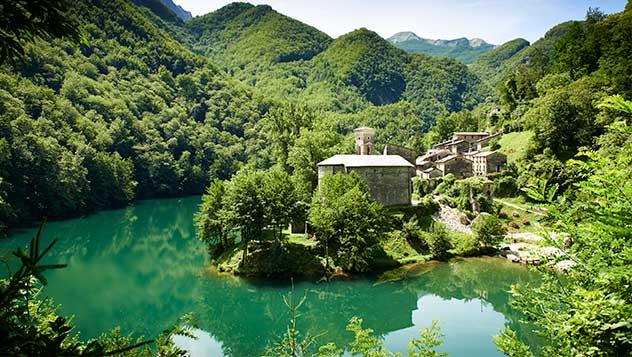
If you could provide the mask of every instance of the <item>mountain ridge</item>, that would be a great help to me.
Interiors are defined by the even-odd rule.
[[[496,47],[495,45],[491,44],[480,38],[474,38],[470,39],[463,37],[449,40],[441,39],[430,39],[421,37],[410,31],[404,31],[395,34],[386,39],[395,46],[410,53],[422,53],[433,56],[442,56],[451,57],[467,64],[473,63],[485,53]]]
[[[189,20],[193,17],[191,13],[183,8],[183,7],[174,3],[173,0],[160,0],[164,5],[172,11],[180,18],[184,21]]]

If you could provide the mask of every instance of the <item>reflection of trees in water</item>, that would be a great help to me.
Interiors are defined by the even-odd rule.
[[[46,239],[61,238],[49,260],[69,263],[68,268],[48,274],[50,283],[44,291],[62,306],[62,312],[75,315],[75,321],[86,337],[91,337],[120,324],[124,330],[149,335],[157,334],[174,322],[183,314],[189,311],[200,286],[196,282],[203,268],[207,255],[203,244],[197,241],[192,220],[199,198],[174,200],[145,201],[134,207],[122,210],[100,212],[86,218],[62,222],[51,222],[45,230]]]
[[[510,301],[511,296],[508,292],[513,284],[537,283],[538,275],[522,266],[511,263],[499,258],[469,258],[467,259],[456,259],[444,264],[438,265],[430,272],[405,282],[406,287],[420,296],[428,294],[433,294],[445,299],[455,299],[466,300],[479,299],[491,305],[494,310],[504,315],[508,326],[518,333],[519,337],[525,342],[533,346],[538,346],[538,338],[532,331],[532,327],[519,321],[524,317],[520,312],[512,308]]]
[[[412,326],[412,311],[416,309],[418,297],[431,293],[446,299],[459,299],[464,300],[479,299],[488,303],[497,311],[505,315],[508,324],[523,335],[528,342],[534,342],[527,326],[519,323],[519,314],[509,306],[507,292],[512,283],[534,281],[535,275],[523,267],[507,264],[499,259],[484,258],[438,264],[420,276],[404,281],[381,284],[375,284],[373,280],[363,279],[325,284],[297,283],[295,287],[295,295],[307,294],[308,298],[301,310],[302,315],[299,321],[301,332],[314,335],[326,332],[320,342],[332,341],[341,346],[352,338],[345,328],[348,321],[353,316],[363,317],[365,326],[373,328],[379,336]],[[203,310],[195,312],[200,319],[200,327],[208,331],[222,342],[227,355],[236,356],[261,354],[274,333],[281,334],[285,330],[288,314],[281,297],[292,288],[287,284],[276,284],[239,281],[234,279],[215,279],[205,282],[208,293],[195,304]]]
[[[307,300],[301,309],[299,324],[300,332],[315,335],[327,332],[320,342],[332,341],[341,345],[350,340],[352,336],[344,329],[352,316],[363,316],[366,326],[370,326],[379,334],[412,326],[411,312],[416,306],[416,295],[403,289],[394,289],[393,284],[375,286],[368,280],[355,280],[357,281],[335,282],[326,284],[300,283],[295,284],[295,296],[307,295]],[[248,282],[236,287],[230,283],[217,287],[218,280],[208,281],[209,293],[197,305],[205,309],[197,314],[200,318],[201,327],[210,332],[222,342],[227,355],[235,356],[260,355],[269,341],[277,334],[282,334],[287,326],[288,312],[282,301],[282,296],[292,290],[289,284],[277,284]]]

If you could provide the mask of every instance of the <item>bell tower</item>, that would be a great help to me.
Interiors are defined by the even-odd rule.
[[[355,144],[355,155],[375,155],[375,129],[367,127],[360,127],[355,129],[354,128]]]

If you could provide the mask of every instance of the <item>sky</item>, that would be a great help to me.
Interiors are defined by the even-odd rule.
[[[570,20],[584,18],[586,11],[589,7],[598,7],[606,13],[621,12],[628,0],[422,0],[249,0],[251,4],[268,4],[281,13],[313,26],[335,38],[341,35],[362,27],[373,30],[386,39],[399,31],[411,31],[422,37],[434,39],[452,39],[461,37],[474,38],[481,38],[490,43],[499,44],[520,37],[532,42],[543,36],[546,31],[556,24]],[[231,2],[222,0],[173,0],[195,16],[199,16],[215,10]]]

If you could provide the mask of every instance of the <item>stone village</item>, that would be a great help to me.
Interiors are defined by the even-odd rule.
[[[500,152],[487,150],[491,140],[500,137],[501,133],[492,134],[485,132],[454,132],[450,140],[436,144],[422,156],[418,157],[413,149],[386,143],[381,155],[376,150],[376,130],[368,127],[361,127],[354,130],[355,144],[355,155],[335,155],[317,164],[319,182],[325,174],[355,172],[365,181],[374,199],[384,206],[405,205],[411,204],[412,192],[412,183],[411,178],[417,176],[430,181],[435,181],[451,173],[458,179],[476,176],[485,176],[505,170],[508,156]]]

